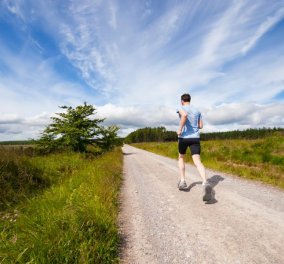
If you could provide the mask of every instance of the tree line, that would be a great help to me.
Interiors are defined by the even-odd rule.
[[[229,139],[255,139],[262,138],[275,135],[280,135],[284,136],[284,128],[260,128],[258,129],[237,130],[225,132],[219,132],[201,133],[200,136],[201,140],[208,140]],[[155,128],[148,127],[144,127],[146,128],[141,128],[134,131],[129,134],[124,140],[125,143],[153,142],[158,142],[177,141],[177,133],[174,131],[167,131],[165,127],[153,127]]]
[[[161,142],[174,141],[178,138],[176,132],[172,131],[167,131],[165,127],[153,127],[155,128],[148,127],[144,127],[146,128],[137,129],[137,130],[130,133],[124,140],[125,143],[129,143],[150,142]]]
[[[266,128],[252,129],[254,128],[243,130],[238,130],[223,132],[218,132],[202,133],[201,136],[201,140],[208,140],[229,139],[257,139],[275,135],[280,135],[284,136],[284,129],[282,128],[278,128],[274,127],[276,128]]]

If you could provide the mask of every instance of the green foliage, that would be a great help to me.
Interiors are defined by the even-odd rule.
[[[153,128],[148,127],[140,129],[139,129],[129,134],[125,139],[125,143],[129,143],[146,142],[156,142],[171,141],[175,141],[177,140],[177,136],[176,132],[170,131],[166,131],[165,127],[161,127]]]
[[[61,149],[65,146],[61,144],[61,139],[57,139],[56,140],[55,135],[48,133],[50,132],[44,131],[42,134],[41,138],[36,142],[36,149],[41,153],[48,153],[56,151],[55,150]]]
[[[107,263],[117,263],[119,239],[117,224],[118,208],[118,197],[122,171],[122,152],[118,148],[96,158],[92,158],[85,154],[71,152],[67,153],[58,153],[41,156],[30,157],[28,172],[30,176],[26,173],[21,176],[17,172],[15,177],[10,174],[11,182],[18,177],[25,177],[36,176],[48,180],[49,185],[28,199],[23,198],[16,204],[11,204],[4,211],[0,212],[0,263]],[[14,164],[19,163],[21,159],[25,160],[24,156],[12,156],[4,158]],[[20,183],[17,190],[26,194]],[[30,189],[38,188],[31,183]],[[5,186],[7,191],[10,186]]]
[[[117,126],[110,126],[108,127],[102,127],[100,130],[102,137],[96,140],[96,144],[102,149],[106,151],[112,150],[114,146],[121,146],[123,143],[121,139],[117,137],[117,133],[119,129]]]
[[[0,151],[0,211],[10,207],[18,203],[22,200],[26,198],[31,197],[50,185],[49,179],[44,177],[42,170],[40,168],[33,166],[33,165],[29,157],[23,155],[16,152],[12,149],[5,148],[1,148]]]
[[[75,108],[64,106],[59,107],[67,111],[60,113],[56,113],[57,117],[50,117],[54,121],[49,125],[48,125],[42,134],[41,138],[36,142],[39,151],[43,153],[49,153],[58,150],[67,150],[69,149],[73,151],[86,152],[88,144],[98,145],[99,144],[103,151],[112,149],[118,142],[117,134],[118,128],[114,126],[109,128],[105,128],[100,124],[105,120],[103,119],[90,118],[95,115],[95,108],[91,105],[87,105],[86,101],[84,105],[80,105]]]

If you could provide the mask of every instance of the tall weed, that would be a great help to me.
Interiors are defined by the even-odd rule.
[[[121,150],[117,149],[100,157],[94,158],[86,157],[81,154],[67,153],[55,154],[47,156],[35,157],[30,161],[37,169],[41,170],[43,177],[50,178],[51,185],[39,194],[18,203],[16,207],[7,209],[1,213],[0,254],[3,263],[118,263],[118,245],[119,239],[117,225],[118,206],[117,202],[122,170],[122,157]]]

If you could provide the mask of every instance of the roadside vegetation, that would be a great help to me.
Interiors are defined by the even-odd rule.
[[[258,180],[267,183],[283,188],[284,188],[284,140],[283,131],[279,130],[269,134],[269,136],[263,136],[259,139],[219,139],[202,141],[202,161],[207,168],[218,170],[245,178]],[[150,142],[146,143],[135,143],[133,146],[176,159],[178,157],[177,142]],[[190,155],[187,155],[187,161],[191,163]]]
[[[32,157],[20,156],[13,151],[9,153],[0,151],[0,164],[1,168],[0,179],[0,196],[1,202],[0,225],[0,263],[118,263],[118,246],[119,240],[117,226],[118,202],[118,193],[121,180],[122,164],[122,151],[118,148],[95,158],[79,153],[59,153]]]
[[[119,239],[117,223],[118,209],[118,195],[121,182],[122,166],[122,153],[119,147],[121,141],[116,134],[118,127],[104,127],[98,124],[103,120],[93,118],[95,109],[86,103],[75,108],[69,107],[62,107],[65,111],[52,118],[53,122],[44,130],[41,139],[28,146],[0,146],[0,263],[114,263],[118,263],[118,251]]]

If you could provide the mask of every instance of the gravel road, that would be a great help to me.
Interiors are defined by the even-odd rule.
[[[179,174],[176,160],[164,157],[126,145],[123,147],[124,159],[124,182],[121,195],[120,232],[123,240],[122,244],[121,263],[149,263],[153,264],[158,263],[184,263],[211,264],[224,263],[229,264],[238,263],[270,263],[284,264],[284,192],[278,189],[258,183],[233,177],[223,173],[207,170],[208,177],[213,187],[213,199],[207,203],[202,202],[202,188],[200,179],[195,168],[190,165],[186,165],[186,182],[191,185],[187,191],[178,191],[177,186]]]

